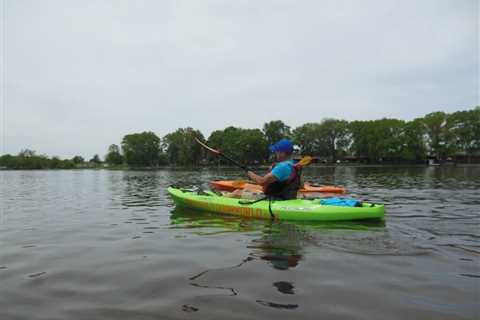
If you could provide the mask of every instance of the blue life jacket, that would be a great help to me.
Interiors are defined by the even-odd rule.
[[[301,181],[302,165],[298,164],[292,164],[292,171],[289,178],[284,181],[276,181],[263,187],[265,195],[276,198],[285,200],[296,199],[298,190],[300,189],[302,184]],[[268,172],[272,171],[276,164],[275,162],[270,168]]]

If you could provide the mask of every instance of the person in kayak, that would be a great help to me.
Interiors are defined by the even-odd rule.
[[[287,200],[290,199],[296,199],[301,185],[301,167],[296,165],[292,159],[293,145],[288,139],[283,139],[269,147],[270,152],[275,154],[277,162],[271,166],[268,173],[264,176],[258,175],[251,171],[248,172],[248,177],[263,188],[263,193],[267,196],[277,199]]]

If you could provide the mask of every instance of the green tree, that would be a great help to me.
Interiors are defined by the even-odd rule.
[[[78,155],[76,156],[75,156],[70,160],[72,160],[74,164],[78,165],[79,164],[83,164],[85,161],[83,157]]]
[[[421,162],[425,161],[427,152],[425,140],[425,127],[421,118],[414,119],[416,120],[405,123],[404,128],[403,143],[403,147],[401,157],[404,160],[417,162]]]
[[[19,154],[18,155],[18,156],[26,158],[28,158],[36,156],[36,152],[33,150],[28,149],[24,149],[22,150],[21,150]]]
[[[231,126],[221,130],[216,130],[211,133],[208,139],[208,144],[213,147],[218,149],[227,154],[233,158],[240,160],[241,154],[241,143],[239,139],[242,129]],[[220,160],[221,162],[226,163],[223,159],[213,156],[213,157],[209,154],[210,159],[216,160]]]
[[[377,130],[377,134],[381,136],[379,147],[382,160],[398,161],[401,159],[401,155],[404,143],[404,129],[405,121],[396,119],[383,119],[374,121],[379,123]]]
[[[294,129],[292,133],[293,140],[294,144],[300,148],[300,153],[304,155],[313,155],[317,156],[326,150],[320,138],[321,136],[321,129],[320,124],[316,123],[307,123]]]
[[[58,169],[62,167],[62,162],[60,158],[56,156],[55,156],[51,158],[50,163],[50,168],[53,169]]]
[[[9,154],[5,154],[5,155],[0,156],[0,167],[9,168],[9,169],[14,168],[15,163],[16,161],[16,157]]]
[[[324,119],[320,124],[317,129],[318,130],[317,134],[319,134],[319,143],[322,145],[321,150],[325,150],[324,154],[332,159],[332,161],[336,161],[338,152],[341,151],[345,151],[349,143],[349,139],[348,122],[344,120],[330,119]]]
[[[241,147],[241,156],[238,158],[244,163],[251,164],[264,162],[263,161],[268,158],[268,143],[262,131],[258,129],[242,129],[239,138],[240,143]]]
[[[271,121],[267,123],[264,124],[263,128],[263,132],[265,136],[266,142],[270,145],[284,138],[290,138],[291,136],[291,131],[290,127],[280,120],[275,120],[277,121]]]
[[[357,157],[368,157],[369,153],[369,147],[371,136],[369,132],[369,126],[368,121],[353,121],[349,123],[349,131],[351,134],[351,141],[350,150],[351,154]]]
[[[383,119],[367,121],[353,121],[349,123],[343,120],[327,119],[319,123],[307,123],[292,130],[280,120],[264,123],[263,130],[255,129],[244,129],[231,126],[211,133],[208,143],[241,162],[248,164],[262,162],[268,159],[267,146],[285,137],[291,137],[303,154],[329,157],[333,160],[348,151],[358,157],[366,157],[370,162],[395,161],[424,162],[427,155],[433,155],[443,160],[457,152],[463,152],[469,158],[480,151],[480,105],[473,109],[451,113],[433,112],[415,120],[406,122],[398,119]],[[224,161],[205,152],[191,137],[195,135],[203,139],[201,132],[188,128],[180,129],[165,136],[162,141],[152,132],[137,133],[125,136],[122,141],[122,146],[124,161],[131,166],[155,166],[161,164],[195,165],[201,163],[205,158],[213,162]],[[45,155],[38,155],[34,150],[24,149],[17,155],[0,155],[0,167],[11,169],[36,169],[73,168],[85,162],[81,156],[76,156],[69,160],[62,160],[57,157],[50,158]],[[105,161],[110,164],[120,164],[122,156],[119,146],[111,145]],[[90,160],[90,164],[101,164],[101,158],[96,155]]]
[[[37,155],[35,151],[27,149],[21,151],[17,156],[7,155],[0,157],[0,167],[5,167],[9,169],[71,169],[75,167],[75,163],[71,160],[63,160],[56,156],[49,158],[45,155]]]
[[[231,126],[221,130],[213,131],[208,139],[209,145],[221,150],[221,151],[240,162],[248,164],[259,163],[264,162],[268,157],[268,144],[262,131],[258,129],[244,129]],[[231,164],[221,159],[210,156],[209,159],[215,161],[220,161],[226,164]]]
[[[351,133],[352,137],[351,149],[354,154],[361,157],[366,157],[369,161],[376,162],[380,162],[386,160],[399,161],[403,146],[403,131],[404,121],[395,119],[379,119],[381,120],[367,121],[354,121],[349,124],[349,129]]]
[[[426,130],[427,137],[427,141],[431,155],[437,156],[439,160],[444,160],[448,154],[452,153],[454,147],[455,149],[453,132],[450,131],[452,125],[452,121],[448,121],[448,115],[443,112],[435,112],[428,114],[423,118],[423,122]]]
[[[455,144],[458,151],[466,152],[470,163],[470,158],[473,153],[480,151],[480,107],[476,107],[475,109],[464,111],[459,111],[452,114],[448,115],[448,119]]]
[[[162,140],[162,146],[165,151],[168,160],[170,164],[175,165],[187,166],[200,164],[200,163],[203,158],[203,149],[194,139],[195,136],[203,141],[204,138],[201,132],[197,130],[193,130],[192,128],[180,128],[174,132],[167,134]]]
[[[115,144],[113,144],[109,146],[107,155],[105,157],[105,161],[110,165],[121,165],[123,162],[123,156],[121,155],[119,146]]]
[[[14,169],[45,169],[53,167],[52,162],[47,156],[43,155],[37,155],[35,151],[27,149],[21,151],[15,159],[14,165]]]
[[[169,164],[169,161],[168,156],[165,152],[161,151],[159,154],[158,164],[161,166],[164,166]]]
[[[76,167],[75,163],[71,160],[65,159],[66,160],[62,160],[60,164],[60,168],[65,169],[72,169]]]
[[[95,165],[101,164],[101,160],[98,154],[96,154],[89,160],[90,163],[97,164]]]
[[[152,132],[143,132],[141,133],[130,134],[123,137],[122,143],[122,148],[124,156],[125,162],[130,166],[154,166],[158,165],[158,161],[160,152],[160,140],[156,134]]]

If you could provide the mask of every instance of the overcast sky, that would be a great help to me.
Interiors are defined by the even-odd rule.
[[[253,0],[132,1],[0,0],[2,4],[2,102],[2,153],[16,153],[27,147],[42,153],[67,157],[79,154],[89,158],[95,153],[105,155],[108,145],[120,142],[124,134],[151,130],[161,136],[178,128],[189,126],[200,129],[207,136],[211,131],[231,125],[249,128],[262,126],[265,121],[280,119],[293,127],[331,117],[350,120],[394,117],[409,120],[437,110],[450,112],[470,108],[479,103],[479,0],[324,1],[282,0],[263,1]]]

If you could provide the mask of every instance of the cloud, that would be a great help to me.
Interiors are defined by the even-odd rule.
[[[478,0],[372,1],[213,1],[10,1],[2,0],[6,18],[2,51],[7,54],[2,70],[6,79],[5,130],[5,152],[15,153],[26,147],[45,153],[63,156],[103,154],[110,143],[119,143],[124,134],[150,129],[161,136],[179,127],[192,126],[207,133],[226,126],[259,127],[268,120],[281,119],[292,126],[329,117],[343,118],[348,120],[387,117],[411,119],[436,110],[454,111],[478,105],[479,57]]]

